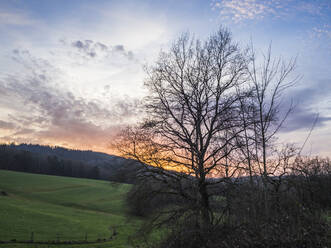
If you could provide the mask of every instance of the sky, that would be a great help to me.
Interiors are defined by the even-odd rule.
[[[137,121],[142,114],[137,107],[146,93],[143,84],[145,76],[144,65],[153,64],[161,50],[166,50],[169,46],[181,33],[189,31],[197,37],[203,39],[216,30],[221,25],[231,30],[234,40],[244,47],[252,43],[259,54],[265,52],[271,43],[273,56],[280,56],[285,60],[297,58],[295,73],[301,78],[295,87],[287,91],[282,100],[285,107],[292,101],[295,108],[279,133],[279,143],[288,142],[301,146],[309,133],[314,121],[318,117],[316,124],[303,150],[303,154],[310,155],[331,156],[331,0],[171,0],[167,1],[143,0],[136,1],[122,0],[115,1],[89,0],[58,0],[54,1],[34,0],[1,0],[0,6],[0,142],[9,143],[36,143],[80,149],[87,149],[112,153],[108,145],[119,129]]]

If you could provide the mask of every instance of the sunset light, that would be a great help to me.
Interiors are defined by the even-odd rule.
[[[272,42],[273,53],[286,58],[297,57],[297,74],[303,78],[284,98],[284,102],[293,100],[295,110],[285,124],[280,137],[282,141],[290,140],[299,144],[303,143],[317,115],[318,121],[304,151],[307,154],[330,155],[330,87],[329,79],[330,75],[330,3],[326,1],[255,1],[213,0],[211,1],[152,1],[55,1],[46,3],[42,1],[1,1],[0,20],[1,38],[0,108],[0,138],[1,142],[32,143],[66,146],[71,148],[88,149],[113,153],[109,148],[109,142],[121,127],[139,120],[141,114],[137,108],[141,100],[146,94],[143,82],[146,76],[142,66],[155,62],[160,49],[166,49],[180,33],[188,30],[198,36],[204,37],[222,24],[231,29],[236,40],[244,45],[253,42],[257,50],[265,50]]]
[[[331,0],[0,0],[0,248],[236,248],[323,248],[331,246]]]

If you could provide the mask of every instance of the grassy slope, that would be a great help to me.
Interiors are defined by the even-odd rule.
[[[89,240],[95,240],[98,238],[106,238],[110,236],[109,227],[116,227],[118,234],[114,240],[109,243],[108,248],[111,242],[111,247],[124,247],[127,242],[127,237],[135,231],[139,224],[139,220],[127,217],[124,197],[130,186],[125,184],[111,184],[110,182],[75,178],[41,175],[0,170],[0,191],[4,189],[10,196],[0,196],[0,240],[9,240],[13,239],[22,240],[29,240],[32,231],[34,234],[34,240],[56,240],[58,234],[62,240],[83,240],[86,232]],[[0,244],[0,247],[44,247],[42,246],[16,245]],[[90,247],[106,247],[106,244],[99,245]],[[88,245],[79,245],[76,247],[88,247]]]

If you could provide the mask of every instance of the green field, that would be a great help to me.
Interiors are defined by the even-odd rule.
[[[85,240],[87,234],[87,240],[91,241],[99,239],[108,238],[112,235],[114,228],[118,234],[114,236],[112,241],[108,241],[104,243],[77,245],[61,245],[61,247],[128,247],[128,237],[136,232],[142,220],[131,217],[127,214],[127,208],[124,201],[126,192],[130,189],[130,185],[124,184],[116,184],[104,181],[24,173],[0,170],[0,240],[5,241],[15,239],[20,241],[31,239],[32,231],[34,241],[62,240]],[[0,247],[54,247],[54,245],[30,244],[0,244]],[[8,196],[1,194],[1,191],[7,192]]]

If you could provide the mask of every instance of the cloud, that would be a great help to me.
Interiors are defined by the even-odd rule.
[[[15,128],[16,127],[13,123],[0,120],[0,129],[11,130]]]
[[[290,115],[286,121],[281,131],[283,132],[287,132],[296,131],[302,129],[304,129],[309,130],[314,124],[315,122],[315,128],[323,127],[327,125],[327,123],[325,122],[331,121],[331,115],[330,117],[324,116],[320,116],[320,114],[306,109],[296,107],[294,110]]]
[[[291,113],[282,129],[283,132],[289,132],[298,130],[303,129],[310,129],[314,122],[317,117],[317,121],[315,127],[317,128],[327,126],[327,122],[331,121],[331,116],[327,106],[329,106],[327,102],[329,100],[331,93],[331,80],[318,80],[313,84],[309,87],[302,88],[293,90],[286,95],[287,102],[284,103],[283,106],[288,106],[290,105],[289,101],[291,98],[294,102],[294,109]]]
[[[331,25],[329,24],[325,24],[317,26],[316,26],[312,28],[311,33],[312,36],[319,39],[322,38],[326,38],[326,39],[329,43],[329,48],[331,48]]]
[[[30,26],[34,25],[38,23],[36,20],[32,18],[27,14],[21,11],[14,11],[4,10],[0,10],[0,25],[22,26]]]
[[[269,15],[273,15],[278,16],[280,11],[276,11],[283,8],[282,2],[274,1],[269,1],[247,0],[217,0],[212,2],[212,9],[218,10],[220,15],[224,18],[228,18],[237,23],[247,19],[251,20],[258,19],[262,19]]]
[[[115,55],[119,55],[125,57],[130,60],[134,59],[133,58],[133,52],[131,51],[127,51],[124,47],[124,45],[118,45],[112,46],[106,45],[100,42],[95,42],[91,40],[78,40],[71,42],[71,46],[77,49],[82,56],[87,56],[85,57],[93,58],[98,57],[107,58],[111,57]],[[61,41],[64,42],[65,44],[65,41]]]
[[[112,96],[109,92],[109,85],[105,85],[103,95],[99,98],[90,98],[77,95],[74,91],[70,91],[67,87],[63,87],[57,82],[63,79],[60,75],[64,73],[49,61],[45,59],[40,59],[32,56],[30,51],[26,50],[14,50],[12,53],[13,60],[24,68],[20,74],[8,74],[0,80],[0,98],[8,99],[8,101],[0,102],[0,107],[5,108],[10,110],[6,121],[0,121],[0,128],[10,130],[12,134],[0,137],[0,139],[19,142],[35,142],[43,144],[70,144],[71,147],[88,149],[105,150],[111,138],[117,131],[121,127],[137,119],[140,114],[139,105],[140,103],[138,99],[128,96]],[[85,43],[77,43],[76,45],[82,49],[89,49],[89,45],[95,45],[100,43]],[[9,99],[12,104],[8,105]]]
[[[326,14],[325,9],[330,7],[330,3],[321,0],[312,2],[310,1],[304,1],[290,0],[286,1],[274,0],[212,0],[211,5],[212,9],[219,12],[221,18],[232,20],[236,23],[242,22],[246,20],[260,20],[266,17],[281,18],[289,17],[300,14],[307,14],[313,16],[322,16]]]
[[[24,128],[23,128],[19,130],[14,133],[13,136],[18,136],[19,134],[19,136],[23,135],[30,134],[34,133],[35,131],[34,129]]]

